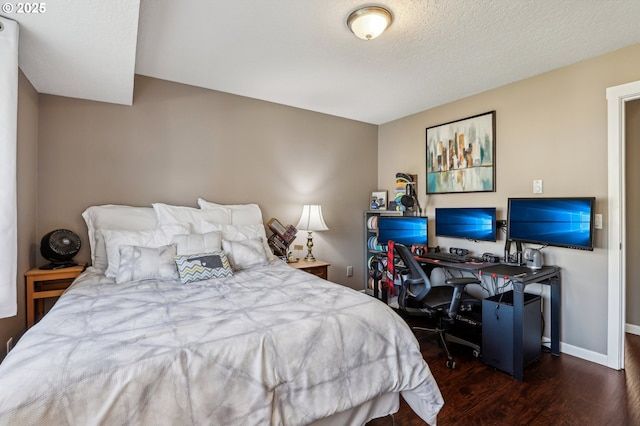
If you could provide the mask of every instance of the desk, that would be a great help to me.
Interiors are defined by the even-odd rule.
[[[436,267],[455,269],[461,271],[475,272],[483,275],[494,276],[511,281],[514,293],[513,307],[514,311],[514,334],[513,339],[514,345],[513,352],[514,360],[513,377],[519,381],[523,381],[524,359],[523,351],[524,331],[523,311],[524,307],[524,289],[528,284],[537,283],[550,285],[551,291],[550,299],[551,309],[550,315],[551,347],[551,353],[556,356],[560,355],[559,343],[560,327],[560,310],[561,302],[560,287],[561,283],[560,268],[556,266],[544,266],[540,269],[535,270],[522,266],[514,266],[502,264],[482,263],[471,262],[467,263],[457,263],[418,257],[416,259],[422,264],[432,269]]]
[[[456,269],[462,271],[476,272],[484,268],[491,266],[498,265],[497,263],[485,262],[451,262],[443,260],[439,260],[417,256],[415,256],[416,260],[424,266],[426,266],[431,270],[438,267]]]

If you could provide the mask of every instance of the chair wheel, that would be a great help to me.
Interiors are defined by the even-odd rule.
[[[473,350],[472,354],[475,358],[479,358],[480,354],[481,353],[477,350]]]
[[[455,365],[455,361],[451,360],[447,360],[446,365],[447,367],[451,369],[455,369],[456,363]]]

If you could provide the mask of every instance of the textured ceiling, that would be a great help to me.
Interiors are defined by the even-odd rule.
[[[354,0],[178,0],[59,0],[46,3],[46,12],[39,14],[0,13],[20,23],[20,66],[38,92],[123,104],[132,104],[134,73],[302,108],[374,124],[380,124],[614,50],[640,42],[640,0],[385,0],[375,3],[389,8],[395,17],[392,26],[375,41],[362,41],[349,32],[345,22],[351,10],[368,3]]]

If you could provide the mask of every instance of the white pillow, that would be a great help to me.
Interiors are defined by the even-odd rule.
[[[222,249],[221,243],[222,239],[222,233],[219,231],[214,231],[202,234],[187,234],[175,235],[171,241],[176,244],[177,250],[177,255],[185,255],[207,253],[220,252]]]
[[[231,220],[230,224],[235,225],[242,225],[263,224],[262,213],[260,207],[256,204],[249,204],[227,205],[219,204],[207,201],[199,197],[197,201],[201,209],[205,210],[214,209],[226,209],[229,211]]]
[[[116,283],[132,282],[149,279],[170,280],[176,280],[179,278],[177,268],[175,262],[176,250],[176,246],[172,244],[155,248],[126,245],[119,247],[120,258],[118,271],[115,279]]]
[[[106,229],[102,231],[105,240],[108,262],[108,266],[105,272],[105,276],[114,278],[118,275],[118,271],[120,264],[120,246],[128,245],[155,248],[170,244],[174,235],[188,233],[188,228],[183,225],[173,225],[169,226],[163,226],[153,230],[134,231],[114,230]]]
[[[157,226],[157,221],[155,211],[150,207],[135,207],[123,205],[103,205],[99,206],[92,206],[86,209],[82,214],[88,229],[88,236],[91,254],[91,262],[93,267],[102,271],[106,270],[108,265],[108,261],[105,244],[103,237],[102,230],[107,229],[128,230],[135,231],[155,229]]]
[[[269,260],[264,250],[263,243],[261,238],[252,238],[239,241],[231,241],[223,240],[222,243],[223,249],[227,256],[231,265],[235,271],[261,266],[267,264]]]
[[[197,233],[203,233],[208,232],[198,229],[198,224],[203,221],[218,224],[231,224],[231,216],[228,209],[217,209],[203,210],[195,208],[182,206],[175,206],[159,203],[153,203],[152,205],[156,215],[159,226],[169,225],[186,224],[190,226],[192,232]]]
[[[264,225],[260,224],[248,225],[227,225],[213,224],[203,221],[198,224],[198,228],[203,232],[207,232],[218,231],[222,232],[222,240],[233,241],[240,241],[248,239],[261,238],[266,255],[270,260],[278,258],[271,251],[269,247]]]

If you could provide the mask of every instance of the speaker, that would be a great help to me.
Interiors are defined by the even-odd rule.
[[[484,253],[482,256],[482,260],[483,262],[492,263],[499,263],[500,259],[499,256],[494,255],[489,253]]]
[[[469,250],[461,248],[450,247],[449,251],[452,255],[453,254],[460,256],[466,256],[469,252]]]

